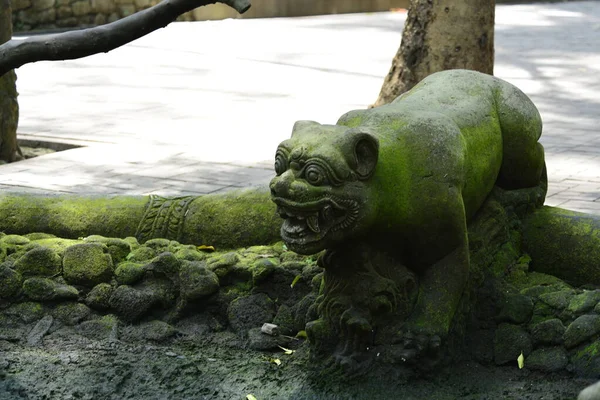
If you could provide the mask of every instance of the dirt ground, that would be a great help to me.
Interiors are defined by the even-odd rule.
[[[46,336],[41,346],[31,347],[20,342],[0,340],[0,400],[101,399],[228,399],[245,399],[252,394],[257,400],[272,399],[428,399],[432,400],[451,399],[491,400],[502,399],[556,400],[575,399],[580,391],[593,381],[575,378],[565,374],[543,374],[513,367],[490,367],[471,362],[451,366],[428,376],[417,376],[403,368],[375,367],[368,377],[343,379],[334,374],[325,374],[311,363],[306,345],[300,343],[293,354],[288,355],[283,352],[261,352],[248,349],[242,339],[228,331],[189,336],[179,335],[162,344],[150,341],[122,340],[116,337],[95,340],[79,335],[72,327],[62,326]]]

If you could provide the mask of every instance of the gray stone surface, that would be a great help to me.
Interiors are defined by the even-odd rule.
[[[73,61],[30,64],[18,69],[21,112],[20,137],[77,143],[88,146],[1,167],[0,190],[102,194],[202,194],[267,183],[273,174],[271,161],[278,143],[289,136],[294,121],[305,118],[331,124],[347,110],[366,107],[375,100],[398,46],[405,13],[374,13],[311,17],[176,23],[112,52]],[[496,6],[496,75],[520,87],[539,108],[545,125],[541,141],[545,145],[550,184],[546,204],[600,214],[600,137],[598,131],[600,92],[599,70],[600,10],[596,2],[568,2],[543,4]]]

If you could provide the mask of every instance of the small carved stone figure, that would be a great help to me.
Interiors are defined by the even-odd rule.
[[[541,118],[535,106],[519,89],[499,79],[473,71],[451,70],[432,75],[390,104],[368,110],[351,111],[340,118],[336,125],[323,125],[309,121],[296,122],[291,138],[278,145],[275,161],[276,176],[270,183],[271,195],[282,218],[281,235],[288,248],[301,254],[313,254],[326,250],[318,261],[325,270],[322,291],[314,307],[314,320],[307,325],[307,332],[316,352],[330,353],[339,364],[353,366],[369,359],[369,349],[383,342],[400,345],[398,360],[435,360],[449,332],[469,274],[469,248],[467,225],[496,185],[505,190],[539,187],[544,188],[533,204],[540,207],[544,199],[546,178],[543,148],[538,142],[542,129]]]

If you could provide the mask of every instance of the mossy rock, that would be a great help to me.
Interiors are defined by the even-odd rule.
[[[578,347],[575,351],[572,352],[570,359],[570,365],[571,369],[577,376],[597,379],[600,374],[600,340],[596,340],[589,344]]]
[[[295,308],[294,323],[294,327],[296,331],[305,330],[306,324],[317,317],[317,315],[309,315],[310,311],[314,309],[313,305],[314,305],[317,297],[316,293],[309,293],[301,299],[298,303]]]
[[[99,243],[82,243],[70,247],[65,250],[63,261],[63,276],[69,283],[87,286],[93,286],[99,283],[105,282],[109,282],[113,275],[113,262],[106,246]]]
[[[40,319],[45,315],[45,311],[44,307],[42,303],[36,302],[26,302],[13,305],[4,311],[4,315],[9,315],[17,317],[18,319],[27,324],[31,323]]]
[[[119,326],[120,322],[117,316],[110,314],[97,319],[82,322],[77,327],[78,332],[82,335],[91,339],[102,340],[110,339],[114,337]]]
[[[580,344],[599,334],[600,334],[600,315],[595,315],[589,314],[587,315],[583,315],[574,320],[566,329],[564,335],[564,343],[567,348],[571,348]]]
[[[30,239],[26,237],[19,235],[7,235],[1,238],[2,242],[3,242],[9,245],[14,245],[21,246],[30,243]]]
[[[525,367],[546,372],[554,372],[562,370],[567,366],[569,359],[566,350],[561,346],[555,346],[557,347],[544,348],[540,348],[533,351],[525,360]]]
[[[59,283],[53,280],[47,278],[33,277],[35,278],[30,278],[24,281],[23,286],[23,292],[31,299],[37,301],[63,300],[76,299],[78,298],[79,293],[77,289],[71,286]]]
[[[565,290],[560,290],[560,291],[543,294],[539,296],[539,299],[553,308],[557,310],[562,310],[566,308],[575,294],[574,290],[569,289]]]
[[[519,326],[505,323],[499,325],[495,333],[494,342],[494,360],[497,365],[500,365],[512,362],[516,364],[518,356],[522,353],[526,356],[532,351],[532,343],[529,334]]]
[[[288,262],[301,262],[304,260],[305,256],[303,256],[297,253],[289,251],[284,251],[280,256],[280,260],[282,264]]]
[[[252,295],[238,298],[232,301],[228,310],[228,316],[229,322],[232,328],[239,333],[246,334],[249,329],[254,328],[259,328],[265,323],[271,323],[275,315],[275,304],[266,294],[260,293]]]
[[[234,252],[230,252],[222,254],[216,254],[211,257],[207,260],[207,264],[210,269],[214,271],[225,267],[229,267],[234,265],[240,262],[240,258],[238,254]]]
[[[292,339],[281,335],[273,336],[268,335],[261,332],[261,328],[253,328],[248,331],[248,348],[259,351],[280,350],[280,346],[283,347],[289,347],[289,344]]]
[[[202,261],[208,258],[208,255],[205,253],[197,251],[197,250],[185,247],[181,248],[174,253],[175,257],[180,260],[191,261]]]
[[[133,251],[125,258],[129,261],[136,262],[145,262],[150,260],[157,256],[158,252],[156,250],[146,246],[141,246]]]
[[[222,286],[235,285],[241,283],[247,283],[252,281],[252,271],[246,266],[238,264],[240,260],[239,256],[233,252],[229,252],[229,253],[214,255],[206,260],[207,268],[216,274]]]
[[[70,326],[74,326],[84,319],[90,315],[91,311],[89,307],[84,304],[76,302],[70,302],[66,303],[61,303],[55,307],[52,313],[55,318],[65,324]]]
[[[62,257],[64,254],[65,250],[71,246],[82,243],[81,240],[68,239],[58,238],[42,238],[44,239],[39,239],[33,242],[41,246],[49,248],[53,250]]]
[[[145,264],[126,261],[119,264],[114,272],[117,282],[122,285],[131,285],[140,281],[144,277],[145,269]]]
[[[253,286],[257,286],[268,278],[274,273],[277,268],[279,263],[277,259],[271,258],[263,258],[254,262],[250,269],[252,276],[252,280]]]
[[[560,319],[552,318],[533,325],[531,331],[532,338],[535,344],[554,345],[563,343],[563,336],[565,331],[565,327]]]
[[[8,245],[1,241],[0,242],[0,262],[4,262],[7,256],[8,252]]]
[[[0,298],[9,299],[13,297],[18,293],[21,288],[22,281],[22,277],[20,273],[14,270],[5,264],[0,264]]]
[[[593,290],[591,291],[584,291],[583,293],[576,295],[572,297],[566,310],[576,315],[582,314],[592,310],[597,305],[600,300],[600,290]]]
[[[178,332],[176,328],[167,323],[163,321],[157,320],[152,320],[152,321],[140,323],[140,324],[135,326],[130,334],[133,339],[146,340],[150,340],[158,342],[164,341],[173,336]]]
[[[144,267],[146,271],[149,271],[156,275],[156,274],[171,278],[175,277],[179,273],[179,269],[181,265],[181,261],[174,256],[171,252],[163,252],[156,257],[151,260],[151,262]]]
[[[293,335],[299,330],[296,330],[294,314],[295,309],[283,304],[278,308],[277,313],[272,322],[279,327],[280,333],[286,335]]]
[[[109,301],[114,289],[110,284],[106,283],[102,283],[93,287],[91,291],[87,295],[85,299],[86,304],[90,307],[97,310],[104,310],[109,309],[110,305]]]
[[[34,232],[36,233],[31,233],[23,235],[25,237],[31,241],[35,241],[45,239],[57,238],[56,237],[55,235],[41,232]]]
[[[127,285],[121,285],[114,290],[109,301],[110,307],[118,312],[118,315],[122,316],[126,321],[131,322],[138,320],[156,304],[157,300],[156,296],[147,291],[139,290]]]
[[[123,239],[122,240],[126,242],[130,245],[131,251],[133,251],[140,247],[140,243],[138,242],[137,238],[130,236]]]
[[[120,262],[126,259],[126,258],[132,250],[131,245],[126,241],[122,239],[118,238],[107,238],[103,236],[97,235],[93,235],[85,238],[84,241],[90,243],[101,243],[108,247],[108,252],[111,256],[112,259],[115,264]]]
[[[17,260],[14,265],[14,268],[24,276],[46,276],[46,277],[58,275],[62,272],[62,264],[60,256],[52,249],[45,247],[38,247],[28,251]]]
[[[151,239],[145,242],[144,245],[145,246],[155,250],[159,252],[163,252],[168,251],[169,247],[171,244],[171,240],[162,238],[157,238],[155,239]]]
[[[504,322],[508,322],[516,324],[521,324],[529,321],[532,317],[534,305],[530,297],[519,294],[509,294],[504,297],[500,313],[497,318],[498,321]]]
[[[197,262],[183,261],[179,273],[180,288],[181,296],[187,300],[195,300],[207,297],[215,293],[219,290],[219,279],[215,273],[207,269],[205,262]]]

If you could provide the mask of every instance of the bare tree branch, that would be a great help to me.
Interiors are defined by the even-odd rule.
[[[63,60],[80,58],[102,52],[108,52],[167,25],[172,22],[180,15],[199,7],[219,2],[230,6],[241,14],[251,8],[250,0],[164,0],[154,6],[112,23],[92,28],[64,33],[30,37],[23,40],[10,40],[0,46],[0,77],[9,71],[28,63],[46,60]]]

